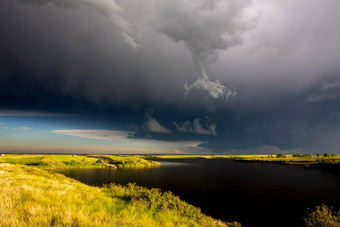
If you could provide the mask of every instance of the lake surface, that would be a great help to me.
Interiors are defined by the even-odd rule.
[[[67,169],[57,170],[65,175],[90,185],[100,186],[104,184],[115,183],[124,184],[135,182],[139,185],[149,187],[155,187],[171,191],[187,202],[201,208],[202,212],[214,218],[226,221],[238,221],[244,226],[303,226],[303,219],[307,208],[312,208],[322,203],[340,210],[340,175],[317,169],[304,169],[300,166],[294,166],[274,164],[237,162],[224,159],[175,159],[173,160],[158,160],[163,165],[159,168],[147,169]]]

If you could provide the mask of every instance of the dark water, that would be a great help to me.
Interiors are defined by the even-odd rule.
[[[292,166],[275,164],[234,162],[230,160],[218,159],[213,160],[197,159],[186,159],[184,160],[171,160],[161,161],[162,165],[160,168],[148,169],[70,169],[57,171],[70,177],[90,185],[99,185],[113,183],[126,184],[130,182],[135,182],[139,185],[160,188],[171,191],[182,199],[202,209],[204,213],[221,220],[241,222],[245,226],[303,226],[303,217],[307,208],[311,208],[322,203],[340,210],[340,176],[323,170],[315,169],[304,169],[299,166]]]

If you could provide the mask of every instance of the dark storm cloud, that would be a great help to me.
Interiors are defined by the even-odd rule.
[[[243,29],[239,13],[248,4],[231,2],[230,5],[220,2],[210,5],[204,2],[182,2],[169,9],[170,2],[152,2],[152,16],[146,16],[148,8],[142,5],[140,11],[137,18],[132,18],[129,14],[129,8],[125,9],[110,1],[103,0],[99,1],[86,0],[74,2],[70,1],[24,1],[25,4],[9,3],[6,9],[8,20],[14,21],[10,28],[4,27],[3,39],[11,46],[5,47],[15,59],[20,58],[31,68],[33,75],[44,74],[39,77],[45,77],[55,70],[59,70],[58,75],[63,80],[60,92],[76,95],[84,95],[95,100],[104,98],[114,100],[128,99],[143,96],[148,100],[158,99],[178,102],[184,99],[184,85],[190,77],[197,78],[192,61],[186,57],[188,53],[171,40],[164,39],[164,34],[176,41],[183,41],[191,52],[197,69],[204,76],[192,85],[186,85],[186,94],[195,87],[204,90],[213,98],[234,96],[236,93],[228,89],[217,81],[213,82],[208,79],[205,71],[208,64],[217,57],[219,50],[224,50],[241,42],[240,33]],[[126,34],[132,37],[136,37],[137,48],[124,38]],[[181,95],[172,96],[174,90],[181,91]],[[190,9],[190,16],[186,18],[185,13]],[[21,41],[21,34],[26,37],[25,42]],[[174,24],[170,24],[173,19],[177,19]],[[226,19],[222,16],[231,14]],[[182,34],[175,32],[182,29]],[[25,54],[18,53],[25,49]],[[193,29],[200,32],[192,33]],[[222,12],[217,9],[223,7]]]
[[[339,68],[338,55],[340,48],[337,38],[340,34],[340,23],[336,18],[339,12],[339,2],[331,0],[329,1],[297,1],[257,1],[262,12],[256,27],[243,36],[244,41],[242,45],[223,53],[218,64],[215,68],[215,74],[226,75],[229,81],[234,81],[239,91],[240,99],[255,99],[260,100],[266,99],[270,103],[278,103],[278,101],[288,95],[295,94],[300,94],[304,92],[317,84],[321,87],[322,85],[339,77]],[[241,77],[244,82],[240,82]]]
[[[209,141],[201,146],[220,152],[236,149],[251,149],[265,146],[281,149],[336,149],[340,120],[339,98],[340,46],[340,22],[337,18],[340,12],[340,3],[336,0],[317,1],[301,0],[274,1],[262,0],[255,1],[189,0],[180,1],[154,0],[141,1],[133,0],[87,0],[71,1],[37,0],[25,1],[3,0],[0,9],[0,99],[1,109],[24,109],[28,111],[37,111],[59,113],[76,113],[114,123],[120,122],[121,126],[135,125],[142,135],[147,130],[151,137],[161,140],[189,140]],[[151,107],[155,113],[146,120],[144,116]],[[211,119],[209,124],[202,121],[207,118]],[[202,119],[199,125],[196,119]]]
[[[155,99],[179,102],[184,100],[184,86],[186,82],[198,80],[190,85],[207,90],[212,97],[220,97],[226,84],[232,84],[239,92],[240,99],[263,95],[263,91],[274,92],[279,91],[284,96],[292,92],[299,92],[317,83],[321,77],[337,77],[338,65],[337,55],[339,46],[336,39],[339,35],[339,23],[335,20],[339,3],[335,1],[317,2],[310,4],[306,1],[297,2],[289,1],[202,1],[149,1],[142,3],[135,1],[94,1],[90,0],[74,1],[41,1],[4,1],[2,9],[1,37],[3,62],[8,68],[9,61],[16,69],[19,63],[21,69],[25,66],[26,77],[33,77],[39,83],[38,87],[58,85],[57,92],[94,99],[127,100],[135,98],[155,101]],[[194,66],[201,72],[209,68],[211,78],[221,82],[199,80]],[[124,39],[121,34],[128,31],[140,48],[137,52]],[[189,58],[189,52],[194,60],[194,65]],[[186,91],[191,90],[189,84]],[[281,86],[277,88],[278,81]]]
[[[176,42],[182,42],[187,46],[191,53],[195,65],[202,78],[190,85],[185,84],[185,97],[193,89],[203,89],[207,94],[213,98],[228,99],[230,95],[234,97],[238,93],[234,90],[228,89],[217,81],[215,82],[210,81],[206,71],[211,62],[217,59],[218,52],[222,50],[226,50],[230,47],[242,44],[241,35],[250,23],[249,22],[252,18],[248,18],[248,21],[244,20],[246,12],[244,12],[247,6],[250,5],[251,1],[186,1],[182,1],[177,3],[170,2],[166,3],[160,17],[161,19],[157,26],[157,30],[164,34]]]
[[[113,23],[120,34],[122,39],[129,45],[135,49],[139,49],[139,46],[129,34],[130,31],[129,24],[126,20],[119,15],[123,10],[122,8],[118,6],[114,0],[109,1],[105,0],[60,0],[18,0],[24,3],[30,3],[40,5],[44,5],[50,3],[52,3],[59,7],[66,8],[75,8],[81,5],[85,5],[92,9],[93,9],[102,15],[111,22]]]

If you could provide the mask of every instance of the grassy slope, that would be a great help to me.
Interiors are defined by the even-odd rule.
[[[115,165],[119,168],[142,168],[155,167],[159,167],[160,163],[154,161],[148,160],[146,160],[137,156],[123,156],[103,155],[90,155],[87,157],[92,157],[98,159],[99,159],[106,163]]]
[[[228,159],[245,158],[264,157],[268,156],[266,155],[143,155],[145,156],[141,156],[141,157],[149,159]]]
[[[161,165],[157,162],[142,159],[137,157],[133,157],[106,155],[91,155],[87,156],[81,155],[82,156],[64,155],[35,155],[31,154],[25,155],[10,155],[0,156],[0,162],[3,162],[13,164],[19,164],[39,167],[46,168],[92,168],[105,167],[109,164],[115,164],[119,168],[139,168],[154,167],[158,167]]]
[[[275,162],[287,164],[329,164],[340,163],[340,156],[332,156],[328,157],[320,156],[311,156],[293,157],[293,155],[285,155],[285,157],[276,157],[276,155],[151,155],[139,156],[105,155],[83,155],[79,156],[65,155],[9,155],[0,156],[0,163],[3,162],[13,164],[33,165],[38,167],[49,168],[77,167],[80,168],[104,167],[109,164],[113,164],[119,168],[135,168],[158,167],[161,165],[157,162],[143,159],[145,158],[150,159],[156,158],[157,159],[184,159],[193,158],[212,159],[223,158],[244,161],[250,161]]]
[[[205,159],[228,158],[232,158],[235,156],[233,155],[146,155],[140,157],[151,159],[194,159],[198,158]]]
[[[286,157],[276,157],[276,155],[249,155],[245,156],[242,156],[236,157],[233,159],[247,161],[269,162],[276,162],[286,164],[292,164],[303,165],[310,164],[333,164],[340,163],[340,156],[333,156],[329,157],[319,156],[320,157],[314,156],[309,156],[295,157],[292,155],[283,155]]]
[[[4,162],[12,164],[20,164],[24,165],[35,166],[45,168],[60,168],[69,167],[78,168],[105,167],[105,165],[97,159],[84,156],[60,155],[34,155],[30,154],[26,155],[27,154],[21,155],[12,155],[8,154],[0,158],[0,162]]]
[[[340,163],[340,156],[332,156],[328,157],[320,156],[321,157],[313,156],[293,157],[293,155],[284,155],[287,157],[276,157],[276,155],[158,155],[156,156],[144,156],[145,158],[168,159],[184,159],[193,158],[214,159],[223,158],[237,160],[242,161],[246,161],[269,162],[274,162],[288,164],[298,164],[302,165],[307,164],[333,164]]]
[[[226,226],[226,224],[215,220],[201,213],[199,209],[192,206],[182,201],[177,197],[168,192],[163,194],[157,189],[148,189],[134,185],[125,186],[111,185],[105,188],[91,187],[66,177],[60,174],[53,173],[32,167],[18,165],[0,164],[0,226],[58,226],[62,225],[77,226]],[[229,224],[232,226],[239,226],[236,224]]]

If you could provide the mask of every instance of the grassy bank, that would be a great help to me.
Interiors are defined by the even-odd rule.
[[[137,156],[123,156],[105,155],[89,155],[88,157],[96,158],[96,159],[100,160],[104,163],[111,165],[115,165],[118,168],[146,168],[159,167],[160,163],[150,160],[146,160]]]
[[[280,154],[276,155],[160,155],[144,156],[144,158],[151,159],[224,159],[230,159],[238,161],[261,162],[268,162],[286,164],[306,165],[317,164],[340,164],[340,156],[336,155],[304,155],[300,154],[290,155],[283,155]]]
[[[66,177],[60,174],[49,172],[33,167],[18,165],[0,164],[0,226],[58,226],[62,225],[73,226],[240,226],[236,223],[227,224],[213,219],[201,213],[199,209],[181,200],[170,192],[163,193],[156,189],[148,189],[132,184],[128,186],[111,185],[105,188],[91,187]]]
[[[302,165],[317,165],[322,164],[320,165],[329,164],[339,164],[340,162],[340,156],[336,155],[317,155],[304,155],[300,154],[288,155],[277,154],[279,155],[252,155],[234,156],[233,159],[239,161],[249,161],[254,162],[252,161],[261,162],[268,162],[285,164]]]
[[[32,166],[49,169],[58,168],[96,168],[112,166],[119,168],[143,168],[158,167],[161,165],[157,162],[149,160],[145,160],[136,156],[124,156],[102,155],[44,155],[26,154],[22,155],[14,154],[7,154],[4,156],[0,156],[0,163],[18,164],[23,165]]]
[[[222,158],[226,158],[230,159],[234,157],[234,155],[147,155],[143,156],[140,156],[147,159],[213,159]]]
[[[94,168],[105,167],[105,164],[99,160],[95,158],[85,156],[63,155],[42,155],[24,154],[22,155],[12,154],[5,155],[0,157],[0,162],[12,164],[18,164],[22,165],[33,166],[43,168],[51,168],[49,169],[58,168]]]

